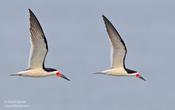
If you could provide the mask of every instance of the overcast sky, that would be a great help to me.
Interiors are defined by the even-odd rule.
[[[175,109],[174,102],[175,104],[175,79],[174,67],[175,45],[175,1],[171,0],[85,0],[12,0],[0,0],[0,34],[1,32],[0,43],[1,50],[0,57],[0,67],[1,71],[0,78],[0,110],[8,110],[10,109],[19,110],[19,107],[6,107],[13,104],[22,105],[21,110],[167,110],[171,110]],[[27,69],[28,59],[30,47],[29,36],[29,18],[28,7],[32,10],[40,21],[48,41],[49,51],[46,61],[46,66],[58,69],[71,80],[70,82],[56,77],[38,78],[14,77],[7,76],[11,73],[15,73],[22,70]],[[110,20],[120,33],[127,46],[128,52],[126,59],[126,67],[139,71],[147,81],[145,82],[139,79],[124,77],[113,77],[101,75],[94,75],[92,73],[110,68],[110,45],[103,21],[101,15],[104,14]]]

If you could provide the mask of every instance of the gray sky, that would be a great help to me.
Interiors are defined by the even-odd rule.
[[[174,67],[175,63],[173,58],[175,55],[174,49],[175,33],[175,16],[174,12],[175,8],[175,1],[171,0],[104,0],[45,0],[0,0],[0,28],[1,32],[0,43],[1,50],[0,59],[1,72],[0,77],[0,109],[5,110],[11,109],[4,106],[10,103],[7,101],[26,101],[25,104],[31,106],[20,108],[26,110],[110,110],[157,110],[174,109],[175,94],[174,82],[175,84],[174,76],[175,78]],[[49,52],[46,61],[46,66],[56,68],[63,72],[67,77],[71,79],[71,82],[55,77],[41,78],[33,78],[13,77],[7,76],[11,73],[14,73],[23,70],[27,68],[29,49],[30,51],[29,34],[29,20],[28,7],[33,11],[39,20],[45,32],[49,46]],[[100,75],[95,75],[91,73],[107,69],[110,65],[110,47],[107,35],[101,15],[104,14],[114,25],[118,30],[126,44],[128,49],[126,64],[128,68],[138,70],[148,80],[145,82],[139,79],[133,78],[112,77]],[[20,110],[17,107],[13,110]]]

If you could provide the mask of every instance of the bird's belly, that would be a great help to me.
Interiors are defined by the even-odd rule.
[[[112,69],[106,70],[107,75],[118,76],[128,76],[127,72],[123,69],[117,68],[119,69]]]
[[[29,70],[21,72],[22,76],[31,77],[45,77],[50,75],[46,72],[42,70]]]

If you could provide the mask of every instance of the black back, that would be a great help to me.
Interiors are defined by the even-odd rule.
[[[128,74],[132,74],[137,72],[137,71],[125,68],[125,70],[126,70]]]
[[[58,71],[56,69],[50,68],[43,68],[45,71],[49,72]]]

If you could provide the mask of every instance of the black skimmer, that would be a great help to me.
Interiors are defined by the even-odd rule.
[[[103,17],[102,15],[104,21],[107,32],[109,37],[112,44],[113,49],[112,60],[112,67],[109,69],[99,72],[95,73],[96,74],[102,74],[116,76],[133,76],[141,79],[145,81],[146,81],[141,75],[141,74],[134,70],[128,69],[125,67],[125,58],[127,53],[127,49],[124,42],[118,32],[109,20],[103,15]]]
[[[34,77],[40,77],[55,76],[63,78],[69,81],[70,80],[61,73],[61,72],[56,69],[50,68],[45,68],[44,64],[46,55],[47,55],[48,51],[48,47],[47,40],[45,36],[41,26],[38,20],[32,11],[29,8],[30,18],[30,22],[31,44],[31,49],[30,53],[29,66],[27,70],[19,72],[15,74],[11,74],[11,76],[17,76]]]

